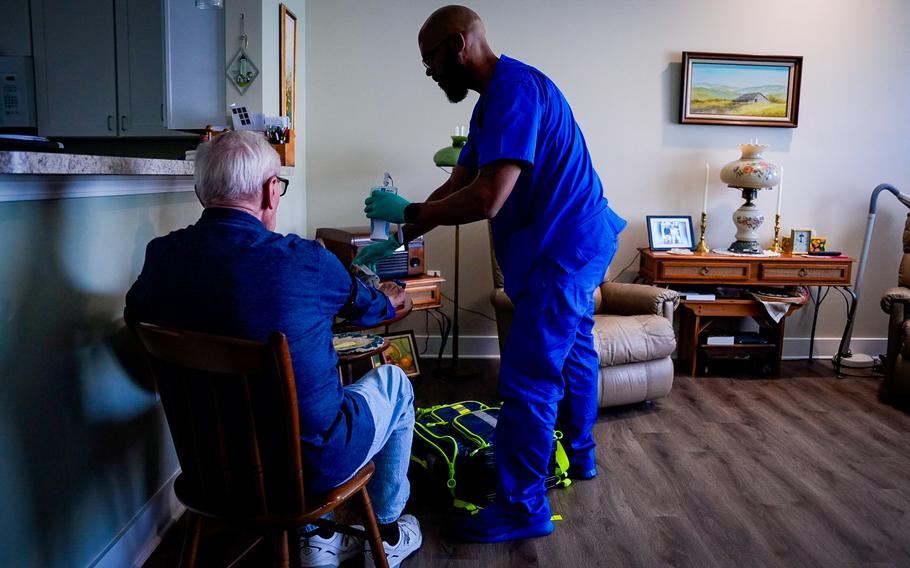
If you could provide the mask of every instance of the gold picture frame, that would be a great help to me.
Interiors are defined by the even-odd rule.
[[[402,369],[409,378],[418,377],[421,373],[419,352],[413,330],[399,331],[381,335],[388,341],[388,347],[382,352],[371,357],[371,361],[373,368],[386,364],[396,365]]]
[[[798,123],[802,62],[802,56],[759,55],[683,51],[682,56],[682,78],[680,102],[680,123],[795,128]]]
[[[290,130],[295,131],[296,115],[296,65],[297,43],[297,16],[282,3],[279,7],[279,68],[280,72],[279,105],[279,116],[289,116]]]
[[[812,229],[795,229],[797,228],[791,230],[792,249],[791,254],[796,255],[801,255],[808,254],[810,250],[810,244],[812,236]]]

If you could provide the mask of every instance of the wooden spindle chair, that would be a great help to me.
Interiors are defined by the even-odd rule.
[[[181,567],[192,568],[195,563],[204,519],[213,519],[257,535],[272,548],[275,567],[289,568],[289,539],[297,543],[296,528],[309,523],[331,527],[338,532],[370,540],[377,566],[388,567],[377,522],[366,487],[375,467],[369,461],[353,478],[315,501],[305,497],[294,374],[286,337],[276,331],[263,343],[168,328],[130,320],[127,313],[127,323],[140,342],[150,363],[182,470],[175,482],[176,497],[187,507],[190,516],[181,554]],[[357,494],[361,496],[365,531],[320,518]]]

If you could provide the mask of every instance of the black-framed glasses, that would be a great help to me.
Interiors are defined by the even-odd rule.
[[[286,193],[290,182],[289,179],[278,176],[274,176],[278,181],[282,183],[282,192],[281,190],[280,196],[284,196]]]
[[[426,70],[432,70],[432,64],[435,60],[439,49],[452,37],[458,33],[456,32],[445,37],[433,47],[425,52],[422,56],[422,63]]]

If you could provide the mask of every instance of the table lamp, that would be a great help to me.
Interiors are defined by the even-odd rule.
[[[448,380],[467,379],[475,374],[472,370],[459,366],[459,290],[460,242],[460,225],[455,225],[454,288],[454,311],[452,325],[452,362],[449,368],[441,368],[437,370],[441,377]],[[463,126],[457,126],[455,135],[451,136],[452,144],[437,151],[433,157],[434,164],[445,171],[445,167],[454,168],[457,164],[460,153],[467,139],[467,129]]]
[[[720,174],[721,180],[732,188],[741,190],[745,203],[733,213],[733,221],[737,228],[736,239],[727,249],[731,252],[745,254],[763,254],[763,247],[758,243],[757,230],[764,221],[764,215],[754,203],[760,189],[769,189],[778,185],[780,177],[780,169],[763,158],[762,153],[769,146],[756,141],[740,145],[741,157],[725,165]]]

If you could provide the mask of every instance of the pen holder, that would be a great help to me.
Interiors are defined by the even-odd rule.
[[[283,144],[271,144],[272,148],[278,153],[280,160],[282,166],[295,166],[295,134],[293,130],[291,130],[287,142]]]

